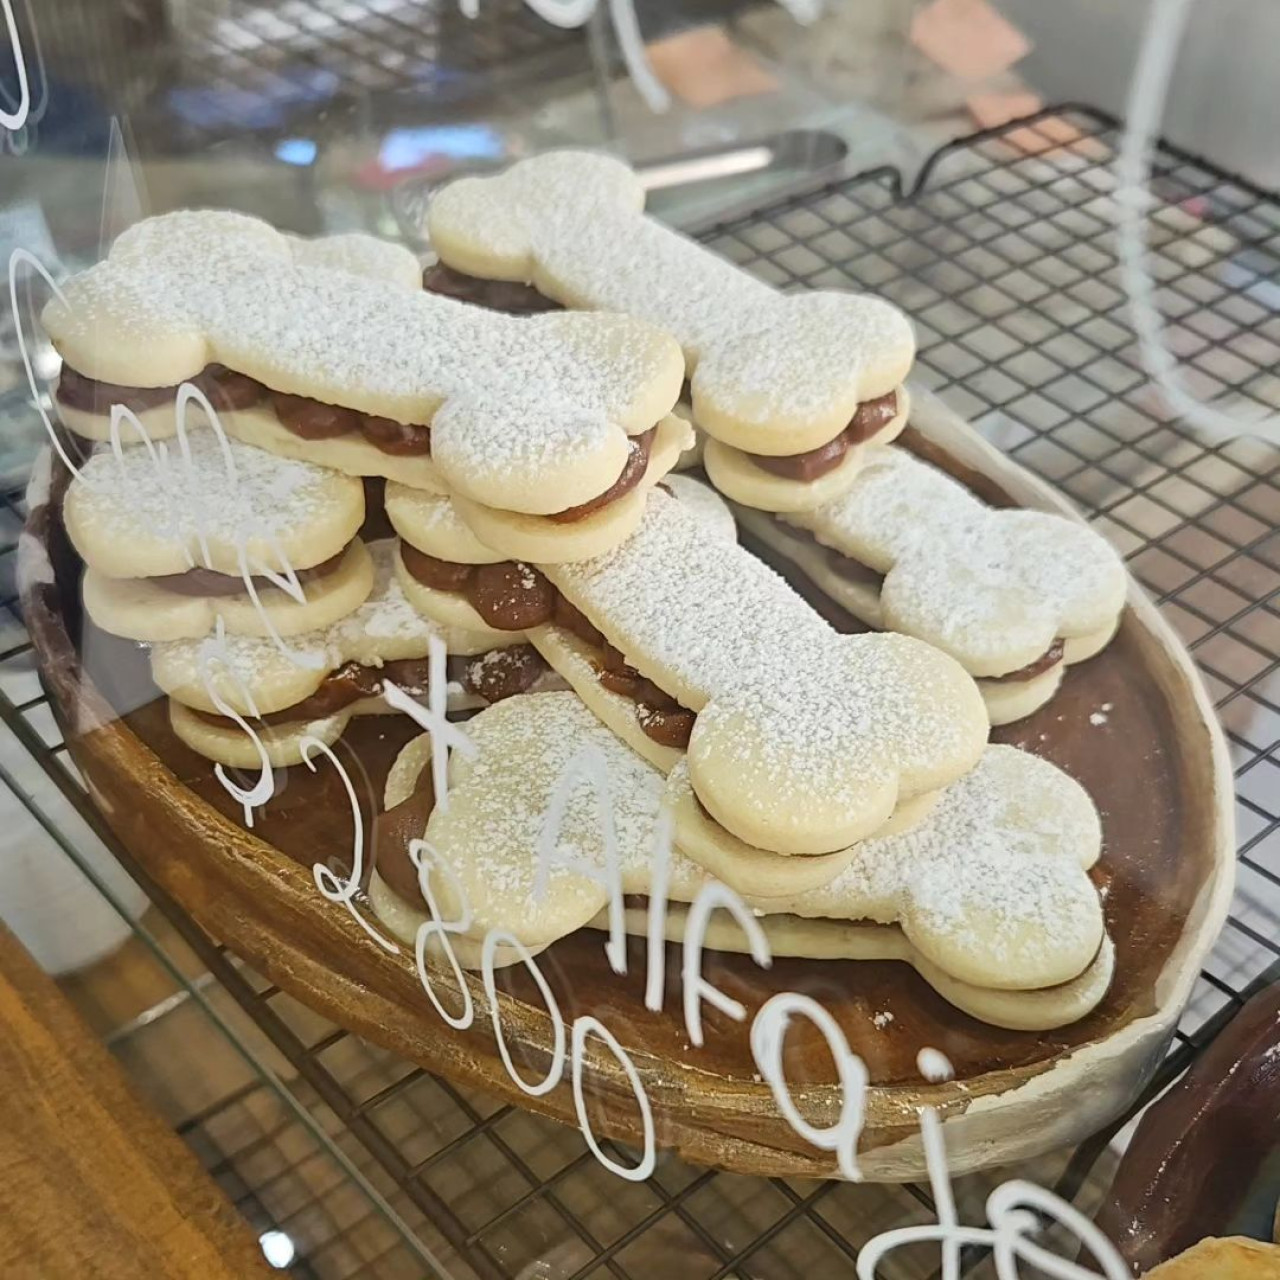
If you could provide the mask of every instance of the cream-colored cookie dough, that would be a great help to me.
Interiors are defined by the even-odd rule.
[[[308,739],[318,739],[330,747],[339,739],[355,716],[396,714],[380,696],[358,700],[332,715],[316,720],[265,725],[245,716],[252,732],[262,743],[272,767],[284,768],[305,763],[304,745]],[[260,767],[261,759],[253,737],[229,717],[216,724],[197,716],[192,709],[170,697],[168,702],[171,728],[184,744],[206,758],[230,767],[252,769]],[[485,706],[483,700],[454,687],[448,693],[447,708],[450,714]],[[314,746],[310,754],[315,758]]]
[[[449,653],[473,657],[495,648],[488,636],[434,624],[409,604],[395,576],[395,540],[383,539],[367,545],[374,568],[374,584],[365,602],[324,629],[298,635],[290,641],[287,652],[270,639],[229,635],[220,643],[211,638],[151,644],[149,652],[152,676],[158,686],[175,700],[207,713],[219,713],[209,688],[240,714],[270,714],[282,711],[315,693],[329,673],[350,662],[378,669],[388,662],[426,658],[432,636],[440,637]]]
[[[683,235],[644,216],[644,187],[624,163],[604,155],[562,150],[521,161],[499,176],[460,178],[434,195],[426,217],[429,235],[442,263],[483,278],[524,281],[568,307],[623,312],[659,324],[679,340],[691,378],[695,420],[711,437],[748,452],[782,455],[804,452],[830,442],[852,418],[860,403],[885,395],[902,383],[915,355],[910,323],[894,306],[873,297],[830,291],[783,295]]]
[[[975,677],[1006,675],[1036,661],[1059,638],[1089,637],[1085,652],[1114,629],[1125,600],[1127,578],[1121,558],[1096,532],[1063,516],[1015,508],[990,508],[957,481],[903,449],[876,448],[849,491],[842,498],[814,510],[787,514],[781,519],[808,531],[821,543],[885,575],[879,598],[884,626],[923,638],[952,655]]]
[[[224,449],[212,431],[198,429],[190,436],[186,453],[170,447],[167,463],[160,464],[143,445],[95,451],[68,488],[63,517],[70,539],[90,570],[107,577],[127,579],[181,573],[197,565],[238,576],[245,564],[253,574],[311,567],[339,553],[356,535],[366,514],[362,482],[312,464],[282,459],[233,440]]]
[[[717,440],[708,440],[704,453],[704,463],[709,480],[730,500],[748,507],[777,513],[806,511],[832,501],[850,489],[874,445],[886,445],[896,438],[906,426],[909,410],[909,396],[904,386],[897,389],[898,411],[894,419],[876,434],[873,441],[851,445],[838,465],[829,472],[812,480],[798,480],[779,476],[758,465],[746,452]]]
[[[693,444],[682,452],[673,471],[682,472],[696,468],[702,464],[706,436],[697,428],[695,423]],[[676,404],[676,414],[692,422],[693,418],[692,406],[683,400]]]
[[[707,814],[698,803],[688,779],[687,761],[680,760],[671,771],[666,792],[674,823],[674,837],[683,852],[712,876],[744,896],[763,900],[790,897],[805,890],[820,887],[840,874],[857,852],[855,846],[818,856],[783,856],[751,846],[733,836]]]
[[[216,725],[202,718],[182,703],[169,699],[170,724],[176,736],[188,747],[203,757],[232,768],[255,769],[261,765],[261,756],[253,736],[231,720]],[[251,722],[254,733],[272,766],[282,768],[301,763],[303,759],[302,743],[311,737],[331,747],[341,736],[354,712],[349,708],[337,714],[317,720],[299,724],[264,725]]]
[[[973,766],[982,750],[989,724],[976,686],[955,661],[914,639],[889,635],[839,636],[776,574],[737,546],[706,538],[697,521],[665,494],[653,493],[640,528],[626,543],[594,561],[544,567],[554,584],[640,672],[698,716],[688,751],[690,776],[701,805],[731,833],[749,845],[782,854],[828,854],[875,833],[901,800],[946,786]]]
[[[234,438],[282,457],[308,461],[355,477],[381,477],[432,492],[443,492],[445,484],[431,455],[395,455],[378,448],[357,431],[329,439],[308,440],[285,428],[269,405],[258,408],[218,415],[228,434]]]
[[[385,509],[391,525],[402,539],[420,551],[435,558],[461,564],[486,564],[502,562],[506,557],[480,541],[458,514],[451,499],[446,495],[425,492],[393,482],[387,484],[385,492]]]
[[[603,886],[574,868],[575,861],[603,866],[605,846],[599,803],[585,780],[571,790],[559,830],[560,842],[547,850],[545,892],[537,892],[539,842],[552,793],[574,759],[587,747],[598,753],[608,777],[622,893],[647,890],[655,828],[662,802],[662,777],[605,729],[571,692],[520,695],[480,712],[465,728],[477,751],[470,759],[454,751],[449,762],[449,807],[432,812],[423,837],[455,873],[433,881],[443,918],[458,918],[465,901],[474,918],[470,936],[478,941],[490,928],[508,929],[526,946],[542,947],[585,925],[608,899]],[[430,757],[430,740],[423,736],[406,746],[388,780],[385,797],[388,808],[406,797]],[[693,896],[706,877],[687,859],[672,854],[671,884],[678,896]]]
[[[683,379],[683,360],[673,339],[644,322],[622,316],[561,313],[514,318],[406,287],[408,255],[367,240],[301,242],[281,235],[263,222],[230,212],[185,211],[145,220],[119,236],[105,261],[69,281],[43,312],[44,326],[69,367],[87,377],[128,386],[176,386],[216,362],[280,392],[432,429],[431,469],[448,489],[484,506],[541,516],[595,498],[616,480],[628,453],[628,436],[645,432],[671,411]],[[268,433],[259,442],[295,449],[293,442]],[[385,458],[364,457],[374,474],[385,474]],[[400,479],[437,481],[407,466]],[[363,465],[344,448],[345,465]]]
[[[1067,665],[1060,661],[1046,671],[1025,680],[1011,681],[978,680],[977,684],[993,728],[1014,723],[1029,716],[1049,702],[1060,687]]]
[[[1070,1025],[1091,1013],[1106,995],[1115,974],[1115,950],[1110,938],[1105,938],[1096,958],[1081,975],[1067,983],[1041,990],[1006,990],[980,987],[958,980],[928,962],[897,927],[780,915],[766,915],[759,921],[773,955],[835,960],[897,960],[910,964],[937,993],[959,1010],[991,1025],[1018,1031],[1046,1031]],[[703,944],[710,949],[738,953],[748,952],[747,940],[741,929],[731,920],[713,916],[708,922]],[[687,907],[671,902],[666,919],[665,936],[671,942],[684,942],[688,915]],[[642,936],[648,935],[648,913],[632,907],[624,913],[627,932]],[[607,928],[607,920],[599,915],[591,923],[592,928]]]
[[[997,989],[1039,989],[1074,980],[1095,957],[1105,935],[1101,900],[1086,872],[1101,854],[1101,824],[1090,797],[1076,781],[1048,762],[1009,746],[991,745],[974,770],[950,787],[924,821],[904,834],[864,842],[842,872],[818,888],[801,893],[784,903],[772,897],[765,909],[807,917],[863,919],[882,924],[897,924],[929,962],[962,981]]]
[[[565,629],[553,624],[531,629],[527,637],[554,671],[561,676],[590,710],[631,749],[665,775],[685,756],[682,750],[659,743],[645,733],[637,716],[637,702],[608,689],[598,679],[597,660],[589,646]]]
[[[1051,1027],[1084,1015],[1104,995],[1114,963],[1098,897],[1086,873],[1101,845],[1097,815],[1083,790],[1053,766],[1009,747],[990,747],[976,769],[950,791],[911,833],[865,843],[825,885],[746,900],[780,954],[905,960],[948,999],[1002,1026]],[[523,695],[483,711],[467,725],[475,755],[452,755],[449,767],[449,805],[428,818],[423,838],[454,874],[432,876],[442,919],[471,915],[467,964],[475,963],[487,930],[507,930],[535,952],[584,925],[603,923],[610,890],[594,873],[605,866],[604,816],[597,793],[582,772],[570,787],[558,835],[543,846],[546,811],[572,764],[590,749],[607,782],[617,858],[616,893],[647,895],[653,866],[655,830],[662,807],[692,797],[680,768],[666,781],[598,723],[571,693]],[[389,808],[408,797],[430,759],[430,741],[423,736],[402,750],[388,777],[384,802]],[[711,879],[680,847],[670,849],[668,894],[673,904],[692,902]],[[399,937],[412,937],[423,918],[422,904],[398,898],[383,885],[374,907]],[[728,951],[745,947],[740,927],[714,917],[706,945]],[[684,915],[677,904],[667,920],[668,936],[679,936]],[[773,859],[791,866],[818,859]],[[628,917],[637,931],[646,913]]]
[[[732,511],[722,497],[710,486],[695,478],[673,472],[663,480],[663,487],[704,522],[704,527],[715,536],[731,542],[737,541],[737,527]]]
[[[606,553],[632,534],[642,519],[647,492],[668,473],[692,437],[692,430],[685,420],[670,415],[659,423],[644,476],[635,489],[581,519],[561,523],[540,515],[531,515],[476,503],[456,492],[453,498],[455,511],[481,541],[507,558],[545,564],[583,560]],[[608,488],[621,470],[621,464],[601,490]]]
[[[377,448],[357,431],[333,438],[309,440],[284,427],[268,402],[251,408],[218,411],[218,421],[228,437],[282,457],[316,464],[351,476],[385,477],[422,489],[439,492],[445,488],[431,457],[394,455]],[[56,414],[66,428],[85,438],[99,442],[111,441],[111,414],[86,411],[55,401]],[[150,441],[170,440],[176,435],[176,403],[172,401],[137,412],[136,419]],[[187,421],[188,430],[206,425],[208,418],[200,405],[192,404]],[[127,419],[120,432],[121,443],[127,446],[141,440],[135,426]]]
[[[434,589],[419,582],[405,568],[402,557],[397,549],[394,561],[396,578],[401,590],[408,601],[422,616],[443,627],[463,630],[490,649],[506,647],[525,641],[525,632],[503,630],[489,625],[462,594]]]
[[[147,578],[109,578],[91,569],[86,570],[82,588],[85,611],[103,631],[135,640],[153,642],[198,639],[214,632],[219,617],[231,635],[269,637],[272,627],[280,637],[295,637],[327,627],[359,607],[369,596],[374,580],[373,565],[363,544],[357,539],[351,543],[338,568],[320,578],[301,584],[306,598],[300,602],[280,588],[272,586],[259,590],[257,603],[247,594],[228,596],[189,596],[156,585]]]

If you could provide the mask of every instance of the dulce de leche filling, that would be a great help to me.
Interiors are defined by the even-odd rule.
[[[756,466],[783,478],[804,482],[813,481],[837,468],[852,447],[869,441],[891,424],[897,413],[897,392],[892,393],[861,403],[849,423],[834,439],[819,447],[799,454],[782,456],[747,455]]]
[[[431,454],[430,428],[424,425],[401,424],[393,420],[326,403],[311,398],[272,391],[262,383],[220,365],[211,364],[190,380],[205,394],[217,412],[251,409],[269,401],[282,426],[302,439],[317,440],[357,434],[384,453],[396,456],[422,456]],[[139,388],[103,382],[84,377],[64,364],[56,393],[59,402],[71,408],[106,415],[114,404],[120,404],[136,413],[174,400],[178,386]]]
[[[202,567],[196,567],[180,573],[154,576],[146,579],[148,583],[184,596],[223,597],[245,594],[248,590],[245,578],[239,575],[228,574]],[[325,578],[337,571],[350,548],[350,543],[339,552],[314,566],[294,571],[297,581],[301,584]],[[270,578],[262,575],[251,575],[249,580],[258,593],[277,586]]]
[[[381,695],[383,681],[391,681],[413,697],[425,697],[429,688],[429,662],[427,658],[390,661],[378,667],[349,662],[327,674],[315,692],[292,706],[257,717],[264,725],[299,724],[326,718],[361,700]],[[532,645],[521,644],[470,658],[451,655],[447,663],[447,678],[459,684],[466,691],[490,704],[529,690],[548,667]],[[193,713],[209,723],[224,726],[231,721],[217,714],[193,709]]]
[[[422,552],[402,540],[399,548],[405,568],[415,580],[432,589],[462,595],[487,624],[501,630],[523,630],[552,622],[570,632],[592,649],[597,678],[604,687],[635,702],[638,722],[647,736],[663,745],[681,748],[687,746],[696,716],[625,662],[621,653],[608,644],[604,637],[537,569],[518,561],[487,565],[467,565],[441,560]]]

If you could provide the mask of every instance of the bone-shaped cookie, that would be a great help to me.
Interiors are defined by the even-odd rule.
[[[384,672],[396,675],[396,664],[427,659],[432,636],[440,638],[451,658],[484,658],[479,664],[455,662],[461,681],[449,690],[449,710],[464,710],[494,699],[499,675],[513,676],[517,665],[535,674],[526,650],[500,657],[490,637],[431,623],[408,603],[394,574],[395,540],[385,539],[367,545],[374,567],[374,586],[366,602],[326,628],[295,637],[287,649],[265,639],[228,635],[218,642],[186,640],[150,645],[149,654],[153,680],[171,698],[171,721],[179,737],[198,752],[223,763],[250,767],[258,761],[249,737],[230,721],[217,725],[188,713],[193,710],[221,717],[224,713],[213,696],[252,723],[257,716],[271,716],[276,725],[253,725],[268,747],[274,765],[299,763],[301,738],[309,732],[327,742],[337,739],[354,714],[388,714],[394,710],[375,690]],[[327,714],[303,714],[336,675],[339,682],[350,686],[351,699]],[[500,644],[516,645],[520,637],[500,637]],[[301,708],[300,714],[290,717],[291,708]]]
[[[283,459],[235,441],[227,441],[225,452],[213,433],[202,429],[190,436],[185,458],[176,446],[160,446],[156,457],[139,444],[114,453],[103,446],[87,461],[67,492],[63,514],[69,538],[87,565],[83,588],[86,611],[104,630],[148,642],[210,634],[219,615],[233,633],[268,636],[267,618],[281,636],[322,628],[357,607],[369,594],[374,570],[356,535],[365,512],[362,482],[311,464]],[[233,594],[202,593],[196,582],[177,590],[167,577],[208,570],[237,580]],[[283,575],[287,567],[314,575],[300,584],[306,599],[298,600],[262,575]],[[243,584],[244,573],[259,580],[257,605]]]
[[[1084,869],[1097,858],[1100,840],[1096,813],[1083,789],[1051,765],[1009,747],[996,746],[913,833],[866,844],[869,866],[859,874],[852,865],[830,888],[783,900],[751,902],[789,954],[905,959],[959,1006],[1007,1025],[1051,1025],[1083,1015],[1103,995],[1108,964],[1093,968],[1104,942],[1100,903]],[[451,758],[449,804],[426,819],[424,837],[450,870],[432,879],[442,919],[459,919],[464,903],[472,915],[466,937],[477,947],[490,929],[510,930],[533,953],[592,921],[603,924],[608,888],[582,867],[602,869],[606,859],[600,796],[584,774],[571,789],[558,827],[559,845],[538,855],[552,794],[584,747],[598,753],[607,782],[621,893],[648,894],[658,816],[681,783],[661,776],[602,728],[570,693],[520,696],[481,713],[467,725],[476,755]],[[423,906],[405,869],[405,848],[379,848],[373,902],[389,928],[410,940]],[[403,750],[387,782],[386,803],[392,808],[414,792],[431,748],[420,738]],[[677,849],[670,852],[668,894],[674,903],[691,902],[712,878]],[[930,877],[913,864],[928,861]],[[728,937],[709,945],[734,947]]]
[[[775,518],[742,511],[746,525],[791,558],[826,591],[869,624],[917,636],[951,654],[976,678],[987,697],[997,697],[1018,686],[980,678],[1003,677],[1034,664],[1060,641],[1063,663],[1079,662],[1101,650],[1114,633],[1126,596],[1127,578],[1120,556],[1093,530],[1064,516],[1029,510],[991,508],[958,481],[906,451],[892,446],[870,450],[863,468],[845,495],[816,509]],[[864,581],[846,575],[824,547],[874,572]],[[1040,703],[1051,695],[1062,673],[1060,662],[1040,693]],[[807,530],[818,543],[787,533],[786,524]]]
[[[482,509],[545,517],[593,501],[615,485],[633,452],[629,437],[641,436],[667,415],[679,392],[682,362],[673,340],[641,321],[619,316],[549,315],[520,321],[406,287],[408,273],[398,265],[389,279],[347,269],[354,254],[386,261],[385,251],[294,240],[251,218],[225,212],[182,212],[146,220],[120,236],[105,261],[70,281],[44,311],[44,325],[69,366],[85,377],[130,387],[163,387],[194,378],[210,365],[223,365],[272,389],[412,427],[430,426],[430,462],[440,482]],[[289,448],[285,429],[267,436],[253,429],[254,442],[269,448]],[[244,426],[230,413],[227,429],[234,434]],[[405,469],[409,483],[435,483]]]
[[[828,444],[850,424],[859,405],[898,390],[914,358],[914,339],[907,319],[887,302],[866,296],[829,291],[782,295],[686,237],[644,216],[644,186],[625,164],[607,156],[563,150],[521,161],[498,176],[457,179],[434,196],[426,218],[431,241],[444,264],[483,278],[532,282],[544,294],[570,307],[623,312],[658,324],[673,334],[684,349],[696,421],[722,446],[763,455],[796,455]],[[730,493],[756,505],[770,506],[770,494],[762,489],[755,498]],[[796,509],[786,499],[770,509]]]
[[[688,769],[699,802],[733,837],[778,854],[830,854],[874,833],[903,801],[947,785],[974,765],[989,728],[977,687],[954,660],[920,641],[897,635],[838,636],[777,574],[736,545],[707,538],[697,519],[666,494],[651,495],[641,527],[624,545],[593,561],[546,567],[547,575],[563,596],[635,670],[696,717],[688,743]],[[559,626],[532,629],[530,639],[594,710],[600,706],[577,664],[565,663],[565,646],[576,638]],[[663,769],[674,763],[669,748],[650,757]],[[631,734],[627,741],[648,755],[649,737]]]

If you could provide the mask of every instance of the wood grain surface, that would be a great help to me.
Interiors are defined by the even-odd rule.
[[[9,1280],[180,1278],[184,1280],[250,1280],[272,1274],[249,1229],[178,1137],[132,1093],[119,1066],[13,936],[0,925],[0,1185],[0,1274]]]
[[[1202,960],[1225,919],[1235,870],[1231,774],[1220,730],[1187,653],[1152,604],[1134,587],[1116,641],[1102,655],[1069,671],[1060,694],[1036,715],[995,735],[1054,761],[1086,785],[1103,815],[1108,927],[1117,947],[1117,978],[1100,1008],[1074,1025],[1044,1034],[998,1030],[959,1013],[902,964],[785,960],[765,973],[743,956],[708,955],[706,975],[754,1012],[777,990],[803,991],[828,1007],[871,1074],[860,1159],[867,1179],[906,1180],[924,1174],[918,1108],[931,1104],[943,1117],[954,1172],[1006,1162],[1077,1141],[1127,1106],[1160,1060]],[[273,982],[342,1025],[434,1071],[573,1124],[575,1112],[568,1084],[532,1099],[514,1086],[499,1056],[479,975],[466,978],[480,1016],[466,1032],[445,1028],[421,990],[410,956],[383,953],[344,911],[319,898],[310,864],[347,856],[352,836],[347,801],[334,771],[291,769],[251,832],[207,763],[178,742],[136,647],[101,635],[80,616],[79,564],[61,529],[55,500],[30,514],[22,592],[24,610],[70,751],[107,820],[138,863],[208,931],[227,942]],[[597,937],[585,931],[559,942],[539,958],[567,1020],[588,1011],[607,1025],[627,1049],[654,1107],[659,1144],[697,1161],[748,1173],[831,1177],[836,1162],[794,1134],[755,1068],[745,1025],[712,1013],[706,1048],[689,1052],[680,1014],[679,951],[668,951],[666,1004],[657,1014],[645,1009],[643,959],[633,945],[629,975],[611,973]],[[996,503],[1062,510],[1062,501],[922,392],[913,402],[911,446]],[[496,1007],[519,1070],[535,1079],[547,1064],[554,1029],[530,977],[518,966],[500,973]],[[786,1072],[811,1124],[832,1124],[842,1105],[834,1065],[816,1033],[799,1025],[787,1036]],[[387,764],[414,729],[398,718],[355,722],[338,751],[368,807],[376,804]],[[634,1143],[641,1130],[631,1087],[618,1061],[596,1045],[587,1058],[590,1111],[596,1134]],[[914,1065],[924,1045],[942,1049],[956,1066],[956,1081],[926,1085]],[[460,996],[450,974],[439,974],[436,987],[456,1010]],[[1102,728],[1090,718],[1103,704],[1110,708]]]

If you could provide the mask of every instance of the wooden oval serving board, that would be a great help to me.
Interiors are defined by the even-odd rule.
[[[746,957],[707,953],[704,974],[754,1011],[778,990],[808,993],[829,1008],[871,1073],[860,1162],[869,1180],[906,1180],[926,1173],[916,1116],[924,1103],[939,1108],[955,1172],[1018,1159],[1078,1140],[1128,1106],[1162,1056],[1202,961],[1226,917],[1235,872],[1231,773],[1219,728],[1188,655],[1147,598],[1134,587],[1116,640],[1102,655],[1069,671],[1057,697],[1036,715],[993,735],[1052,760],[1086,785],[1103,815],[1108,927],[1117,947],[1117,978],[1101,1007],[1075,1025],[1044,1034],[992,1028],[953,1009],[902,963],[783,960],[763,972]],[[33,509],[20,558],[23,608],[69,748],[105,818],[139,864],[200,923],[282,988],[347,1028],[438,1073],[573,1124],[575,1108],[567,1082],[538,1099],[518,1091],[501,1063],[487,1016],[462,1033],[445,1025],[427,1001],[409,956],[385,954],[340,907],[320,898],[311,864],[349,856],[352,822],[336,772],[288,769],[283,788],[250,830],[205,761],[176,741],[138,650],[83,624],[78,599],[79,566],[60,527],[56,482],[52,500]],[[538,958],[568,1020],[588,1012],[605,1023],[631,1055],[653,1106],[659,1144],[698,1162],[752,1174],[834,1176],[835,1158],[806,1144],[785,1121],[751,1060],[747,1027],[708,1010],[706,1048],[689,1049],[681,1017],[678,949],[668,948],[666,1002],[660,1014],[644,1008],[644,947],[633,943],[629,975],[614,976],[604,958],[601,936],[584,930]],[[909,444],[995,503],[1066,511],[1062,499],[993,449],[929,396],[917,393]],[[518,968],[499,972],[500,1013],[513,1057],[529,1079],[545,1070],[553,1029],[530,975]],[[802,1111],[814,1124],[832,1124],[841,1106],[834,1064],[815,1031],[801,1023],[787,1037],[786,1071]],[[380,717],[354,721],[339,754],[361,790],[368,819],[395,751],[415,733],[405,718]],[[595,1133],[634,1143],[641,1135],[639,1114],[620,1064],[603,1050],[587,1059],[587,1099]],[[957,1068],[953,1083],[926,1085],[914,1065],[925,1045],[942,1050]],[[478,974],[467,977],[479,1010],[486,1008]],[[837,626],[851,621],[823,604]]]

